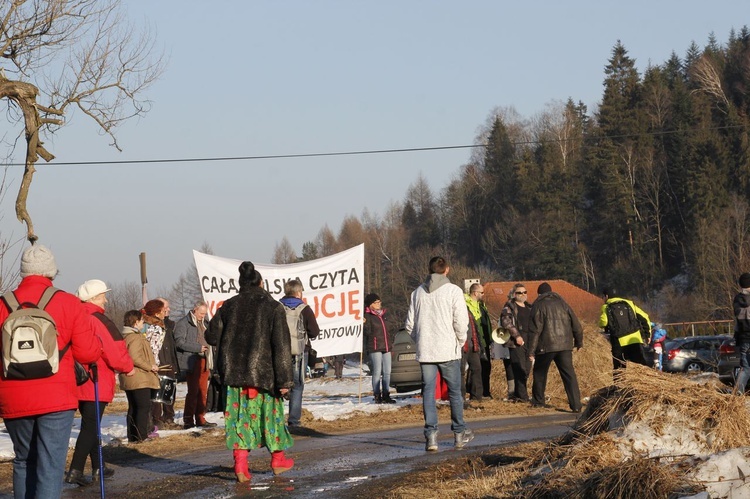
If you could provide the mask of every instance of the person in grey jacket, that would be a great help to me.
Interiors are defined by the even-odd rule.
[[[583,331],[580,323],[574,312],[558,293],[553,293],[550,285],[545,282],[538,286],[538,297],[532,308],[532,315],[528,335],[528,356],[533,365],[532,407],[544,407],[547,376],[550,365],[554,361],[561,376],[571,410],[576,413],[581,411],[581,400],[579,387],[572,359],[572,351],[574,347],[578,350],[583,347]]]
[[[205,339],[205,333],[207,326],[205,319],[208,308],[204,301],[197,301],[190,313],[175,324],[174,335],[179,367],[181,371],[187,373],[187,391],[183,416],[184,429],[188,429],[196,426],[201,427],[216,427],[215,423],[208,422],[205,418],[209,368],[209,346]]]
[[[472,431],[465,426],[463,415],[463,401],[460,366],[463,346],[467,338],[469,322],[463,291],[447,279],[450,268],[447,261],[441,257],[433,257],[429,263],[429,277],[412,294],[405,324],[405,328],[410,334],[416,345],[416,359],[420,364],[422,375],[422,387],[423,409],[425,422],[424,431],[427,451],[437,451],[438,420],[435,395],[437,373],[439,372],[448,385],[451,411],[451,428],[454,434],[455,449],[463,448],[474,436]]]

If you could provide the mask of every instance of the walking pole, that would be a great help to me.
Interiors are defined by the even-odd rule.
[[[90,364],[91,376],[94,385],[95,403],[95,410],[97,429],[97,443],[98,451],[99,471],[100,493],[100,497],[104,499],[105,495],[104,482],[104,468],[102,447],[101,424],[99,410],[98,372],[98,368],[95,362]]]

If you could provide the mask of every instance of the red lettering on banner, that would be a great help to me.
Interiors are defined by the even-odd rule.
[[[354,290],[347,293],[348,296],[349,308],[353,313],[355,320],[360,320],[362,311],[357,305],[360,303],[358,299],[359,295],[359,290]]]
[[[332,294],[325,294],[321,299],[321,303],[320,308],[322,315],[328,318],[332,318],[335,314],[327,310],[326,305],[329,300],[334,299],[334,295]]]
[[[212,318],[213,317],[218,309],[223,305],[224,301],[225,300],[220,300],[222,301],[210,301],[207,303],[208,307],[209,314]]]
[[[313,297],[311,305],[306,299],[305,301],[313,310],[316,317],[322,316],[328,318],[332,318],[336,316],[352,315],[355,320],[360,320],[362,311],[359,306],[359,289],[347,292],[342,292],[337,296],[333,294],[328,294]],[[330,303],[333,300],[339,303],[338,310],[335,310],[334,304]]]

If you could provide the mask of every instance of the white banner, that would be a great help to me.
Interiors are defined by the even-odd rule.
[[[255,268],[262,276],[265,288],[277,301],[284,296],[284,283],[295,278],[300,280],[304,286],[303,299],[314,311],[321,333],[311,342],[319,357],[323,357],[362,351],[364,244],[353,248],[324,258],[287,265],[261,264],[255,263]],[[239,293],[238,268],[242,261],[205,254],[194,250],[194,257],[203,296],[208,305],[210,317],[226,300]]]

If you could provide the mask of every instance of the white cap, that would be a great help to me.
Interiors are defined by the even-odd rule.
[[[100,294],[110,291],[105,282],[97,279],[92,279],[81,284],[76,292],[76,296],[82,301],[85,302],[90,300]]]

